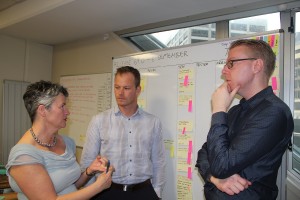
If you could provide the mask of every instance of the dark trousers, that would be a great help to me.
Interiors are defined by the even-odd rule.
[[[96,195],[91,199],[94,200],[157,200],[159,199],[152,185],[151,184],[137,190],[131,191],[123,191],[118,189],[112,188],[107,189]]]

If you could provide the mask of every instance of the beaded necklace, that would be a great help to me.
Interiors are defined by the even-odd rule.
[[[33,131],[31,127],[30,129],[30,132],[35,141],[40,145],[46,147],[54,147],[56,144],[57,140],[56,136],[54,136],[53,141],[53,143],[52,144],[46,143],[41,142],[37,137]]]

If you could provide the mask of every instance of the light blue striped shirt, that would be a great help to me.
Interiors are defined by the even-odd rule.
[[[166,164],[164,152],[164,146],[162,134],[162,126],[160,120],[153,115],[146,112],[139,108],[135,114],[130,117],[127,117],[121,113],[118,107],[114,107],[99,114],[93,117],[88,127],[86,138],[81,158],[81,169],[83,170],[88,167],[98,154],[107,157],[115,168],[115,172],[113,174],[113,182],[121,184],[133,184],[142,182],[150,178],[154,188],[158,196],[161,197],[163,187],[165,183],[165,166]]]

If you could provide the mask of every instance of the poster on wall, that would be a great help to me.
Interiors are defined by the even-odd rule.
[[[111,107],[111,73],[104,73],[102,74],[81,75],[71,76],[62,76],[60,79],[60,84],[61,84],[68,89],[69,95],[67,102],[67,107],[70,111],[70,115],[68,116],[67,125],[65,128],[60,131],[61,133],[69,136],[74,139],[77,147],[83,147],[85,140],[86,131],[89,123],[92,117],[97,114]]]

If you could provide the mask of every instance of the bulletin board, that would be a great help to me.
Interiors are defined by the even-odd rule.
[[[142,78],[141,82],[142,90],[138,100],[139,106],[160,118],[163,125],[163,137],[165,146],[167,163],[166,170],[166,183],[163,193],[162,200],[200,200],[205,199],[203,193],[203,181],[195,167],[198,151],[206,140],[207,134],[210,128],[211,112],[211,96],[215,89],[224,82],[221,76],[221,72],[226,61],[229,46],[232,41],[240,38],[239,37],[227,39],[201,43],[176,48],[172,48],[135,54],[114,58],[113,63],[113,73],[118,68],[122,66],[129,65],[136,68],[141,72]],[[270,80],[274,93],[281,97],[282,80],[283,59],[282,52],[283,32],[279,29],[278,31],[266,32],[259,35],[248,35],[247,38],[263,40],[269,43],[276,55],[276,65],[275,70]],[[112,100],[112,106],[116,105],[115,99],[113,95]],[[232,104],[236,104],[240,101],[236,99]]]
[[[105,73],[101,74],[82,75],[72,76],[62,76],[60,79],[60,84],[61,84],[68,89],[69,95],[67,102],[67,108],[69,109],[70,113],[67,120],[67,124],[65,128],[60,131],[61,133],[69,136],[75,140],[76,146],[83,147],[85,141],[85,137],[88,125],[92,117],[98,113],[103,111],[111,107],[111,83],[112,77],[111,73]]]

